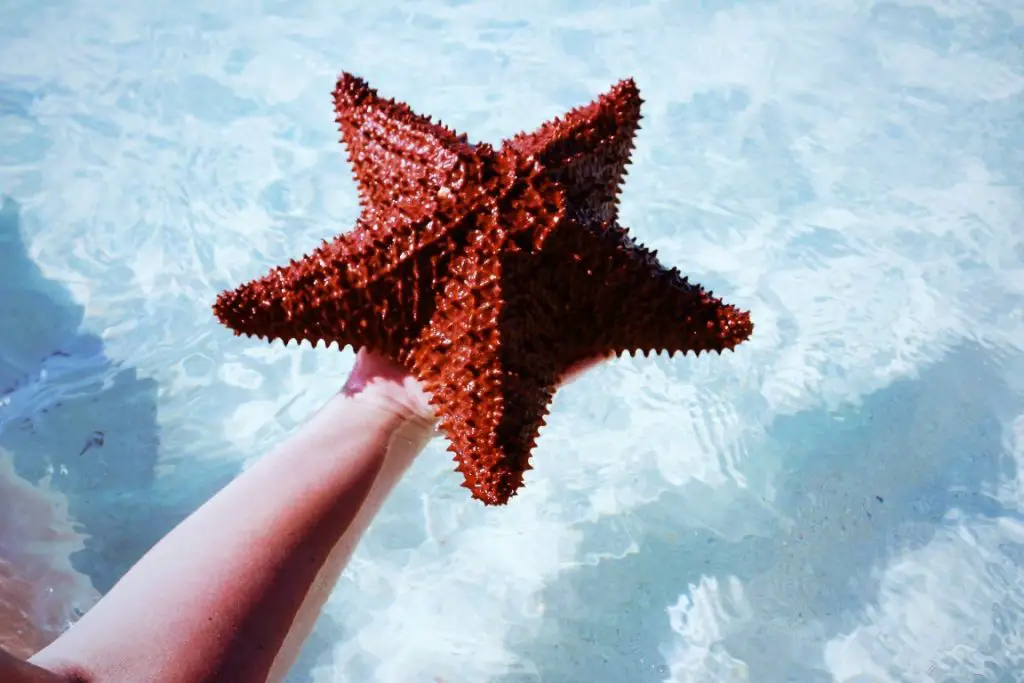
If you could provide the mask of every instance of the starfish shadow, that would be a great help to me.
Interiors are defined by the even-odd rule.
[[[898,381],[842,412],[810,411],[776,420],[760,449],[784,464],[775,508],[790,524],[777,526],[772,534],[730,542],[705,529],[685,528],[659,517],[659,511],[673,507],[671,497],[685,498],[686,491],[668,494],[654,507],[634,513],[645,520],[638,553],[568,572],[545,591],[546,619],[536,637],[511,645],[522,659],[534,662],[539,676],[516,674],[499,679],[504,683],[544,680],[661,682],[670,675],[662,650],[672,634],[665,609],[704,577],[740,578],[754,618],[737,637],[728,636],[729,653],[747,662],[754,680],[832,681],[830,677],[786,654],[797,652],[810,635],[829,638],[850,628],[866,606],[876,604],[878,576],[874,569],[895,555],[927,544],[939,529],[945,514],[952,508],[981,517],[1020,516],[984,493],[999,479],[1017,474],[1003,452],[1002,420],[1024,406],[1023,398],[1006,386],[997,369],[1001,359],[994,351],[964,344],[921,372],[918,378]],[[596,536],[615,519],[589,525],[586,534]]]
[[[28,253],[21,231],[21,208],[15,200],[5,197],[0,208],[0,393],[0,448],[12,453],[16,472],[31,483],[50,477],[52,488],[67,497],[69,515],[87,536],[84,549],[71,557],[73,567],[89,577],[97,590],[104,594],[147,550],[190,511],[233,476],[236,471],[195,471],[156,478],[160,431],[156,418],[157,382],[105,357],[102,339],[80,329],[85,313],[61,284],[45,277]],[[187,487],[174,481],[188,474]]]

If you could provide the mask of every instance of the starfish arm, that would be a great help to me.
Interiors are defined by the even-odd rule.
[[[286,266],[274,268],[264,276],[219,295],[214,307],[215,317],[237,333],[269,339],[308,341],[315,346],[319,341],[358,348],[364,346],[401,363],[408,340],[417,336],[425,321],[429,320],[435,304],[432,289],[437,272],[443,269],[448,255],[437,249],[419,254],[419,258],[399,258],[390,252],[404,250],[399,239],[383,240],[378,250],[362,249],[352,237],[359,234],[359,229],[331,243],[325,242],[310,254]],[[414,239],[410,232],[406,239]]]
[[[595,351],[621,353],[682,353],[730,350],[751,336],[753,326],[748,313],[722,301],[699,285],[681,276],[677,268],[667,269],[659,264],[655,253],[633,242],[624,228],[614,225],[598,229],[586,228],[569,234],[578,243],[571,249],[581,256],[575,267],[579,285],[574,288],[577,298],[573,306],[588,313],[581,317],[589,327],[588,337],[594,346],[581,344],[580,360]]]
[[[673,269],[659,274],[645,292],[642,286],[635,289],[634,307],[610,312],[606,317],[608,327],[614,331],[611,335],[611,350],[618,354],[625,353],[694,353],[698,355],[710,351],[718,353],[732,349],[750,337],[753,327],[748,312],[723,302],[698,284],[690,282]]]
[[[497,256],[488,257],[481,251],[473,250],[456,258],[452,268],[453,276],[443,295],[444,301],[420,341],[410,363],[415,375],[424,382],[458,465],[456,469],[464,475],[464,485],[474,497],[489,505],[505,505],[522,485],[524,472],[530,468],[529,458],[563,369],[557,365],[557,358],[541,340],[529,335],[538,327],[529,323],[530,314],[519,303],[530,299],[526,291],[520,302],[509,296],[509,265]]]
[[[548,122],[532,133],[522,133],[506,142],[506,147],[524,156],[534,158],[565,186],[569,204],[586,213],[588,219],[606,222],[616,220],[618,196],[634,146],[635,133],[639,129],[641,98],[633,79],[625,79],[589,105],[574,109],[564,116]]]
[[[395,220],[419,220],[429,217],[445,205],[452,195],[479,174],[479,164],[475,162],[487,146],[470,145],[465,135],[460,135],[440,123],[415,113],[406,104],[383,98],[363,80],[344,72],[339,78],[333,94],[337,121],[356,178],[366,222],[378,229],[385,229]]]

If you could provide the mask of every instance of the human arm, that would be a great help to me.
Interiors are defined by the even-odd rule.
[[[210,499],[159,542],[79,622],[30,661],[45,669],[92,683],[139,682],[267,681],[283,677],[357,542],[388,493],[434,431],[424,399],[419,404],[406,379],[381,360],[362,355],[346,387],[296,433]]]
[[[280,680],[287,671],[357,543],[383,501],[433,433],[433,421],[424,393],[401,369],[379,357],[361,351],[346,387],[299,431],[224,488],[154,546],[76,625],[31,659],[32,666],[0,655],[0,679],[6,683],[137,683],[200,683]],[[588,361],[569,371],[568,380],[596,361]]]

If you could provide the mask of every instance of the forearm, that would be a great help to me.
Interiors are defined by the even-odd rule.
[[[428,426],[411,422],[367,400],[337,396],[294,436],[218,493],[149,551],[97,605],[57,641],[32,660],[56,672],[84,672],[91,681],[179,681],[191,683],[220,680],[265,681],[272,669],[280,674],[296,651],[299,638],[290,639],[275,667],[274,662],[295,622],[304,634],[375,511],[430,434]]]

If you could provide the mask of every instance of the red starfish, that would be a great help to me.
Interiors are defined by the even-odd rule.
[[[397,361],[425,384],[471,495],[487,504],[505,504],[521,485],[530,454],[560,378],[575,362],[612,353],[730,350],[753,332],[749,316],[657,263],[655,254],[636,244],[617,223],[617,196],[631,153],[642,101],[633,80],[624,80],[594,102],[505,143],[497,150],[413,113],[407,105],[382,98],[361,79],[343,73],[334,92],[337,119],[359,186],[362,210],[354,230],[320,246],[303,259],[219,296],[214,309],[219,320],[239,334],[367,347]]]

